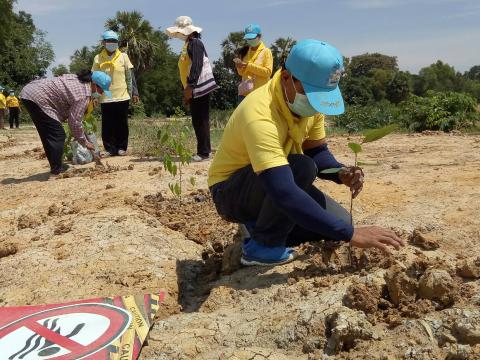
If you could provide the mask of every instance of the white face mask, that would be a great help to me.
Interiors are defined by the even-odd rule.
[[[107,43],[106,42],[105,47],[108,52],[115,52],[118,48],[118,43]]]
[[[285,87],[284,90],[287,101],[287,105],[291,111],[301,117],[309,117],[313,116],[319,112],[311,106],[306,95],[298,93],[294,82],[292,77],[290,77],[294,88],[296,92],[295,98],[293,103],[290,103],[287,95]]]

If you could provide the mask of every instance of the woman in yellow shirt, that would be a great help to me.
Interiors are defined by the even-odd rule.
[[[196,162],[209,160],[211,155],[210,128],[209,114],[210,110],[209,103],[210,93],[218,88],[214,78],[212,68],[205,48],[200,35],[202,29],[193,25],[192,19],[187,16],[180,16],[175,21],[174,26],[166,29],[167,35],[185,41],[179,60],[178,64],[181,81],[184,89],[183,101],[185,105],[189,105],[191,110],[192,122],[197,141],[197,154],[192,156],[192,160]]]
[[[266,84],[270,79],[273,69],[273,57],[270,49],[265,46],[261,39],[262,37],[262,32],[260,26],[256,24],[251,24],[246,27],[244,32],[245,34],[244,39],[246,40],[248,47],[248,52],[240,58],[235,58],[234,60],[238,74],[243,78],[238,88],[239,102],[240,102],[250,93],[254,90]]]
[[[4,129],[4,120],[6,108],[6,99],[3,93],[4,89],[1,85],[0,88],[0,129]]]
[[[119,51],[119,37],[117,33],[109,30],[103,33],[103,42],[104,48],[101,53],[95,56],[92,71],[103,71],[111,77],[112,81],[110,89],[112,93],[112,98],[108,98],[104,96],[100,98],[102,117],[102,139],[105,150],[104,156],[126,155],[128,144],[129,131],[128,124],[128,112],[131,95],[134,103],[139,102],[138,92],[135,79],[133,73],[133,66],[127,54]]]
[[[9,113],[9,119],[10,129],[14,129],[14,124],[15,122],[15,126],[18,130],[19,126],[19,122],[20,104],[18,99],[15,95],[14,91],[10,91],[9,95],[6,99],[6,103]]]

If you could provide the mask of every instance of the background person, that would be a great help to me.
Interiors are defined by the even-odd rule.
[[[10,129],[14,129],[14,124],[17,129],[19,128],[19,124],[20,104],[18,99],[15,95],[14,91],[10,91],[9,95],[6,99],[6,104],[8,109],[9,115],[9,121]]]
[[[254,90],[267,83],[272,75],[273,67],[273,57],[270,49],[265,46],[261,39],[262,38],[262,34],[260,26],[256,24],[250,24],[245,29],[244,39],[246,40],[248,47],[246,54],[238,58],[234,59],[237,71],[242,78],[242,80],[238,88],[239,101],[241,101],[250,93]]]
[[[139,101],[138,91],[133,71],[134,67],[127,54],[119,51],[119,38],[117,33],[113,31],[107,31],[102,34],[104,48],[100,53],[95,56],[92,71],[102,71],[111,77],[112,81],[110,89],[112,96],[111,98],[103,96],[100,98],[102,118],[102,139],[105,152],[105,156],[125,156],[128,146],[129,133],[128,120],[128,112],[131,96],[134,103]],[[130,88],[132,94],[128,93]]]
[[[363,171],[357,167],[345,167],[336,160],[329,150],[325,138],[324,115],[338,115],[344,112],[344,104],[338,85],[343,69],[343,57],[332,45],[316,40],[305,40],[298,43],[289,54],[284,69],[277,72],[271,81],[247,97],[237,108],[226,125],[221,144],[209,170],[208,184],[219,215],[227,221],[242,223],[247,227],[250,237],[244,240],[241,262],[245,265],[274,265],[292,261],[296,255],[295,251],[287,246],[295,246],[303,242],[320,240],[349,241],[354,246],[363,248],[376,247],[388,253],[390,246],[397,248],[405,244],[393,231],[374,226],[354,228],[350,223],[350,217],[347,211],[312,184],[317,177],[331,180],[349,187],[354,197],[363,189]],[[341,173],[330,175],[320,174],[323,169],[343,167]]]
[[[22,90],[20,94],[21,101],[29,113],[41,139],[50,167],[51,176],[59,175],[65,169],[62,165],[64,146],[66,135],[61,122],[67,121],[74,139],[90,150],[95,151],[95,146],[88,141],[84,132],[82,122],[88,107],[93,98],[99,98],[103,95],[108,97],[112,95],[109,90],[111,78],[103,72],[95,72],[85,71],[76,75],[68,74],[53,78],[36,80],[26,85]]]
[[[4,89],[4,88],[0,86],[0,129],[4,129],[4,123],[6,108],[7,108],[6,103],[6,99],[3,93]]]
[[[166,29],[166,33],[170,36],[185,41],[178,63],[180,77],[184,90],[183,101],[185,105],[190,105],[193,126],[197,141],[197,153],[191,159],[196,162],[208,160],[211,154],[210,129],[210,122],[209,118],[210,110],[210,93],[218,88],[214,78],[210,62],[200,34],[202,29],[193,25],[192,19],[187,16],[180,16],[175,21],[174,26]]]

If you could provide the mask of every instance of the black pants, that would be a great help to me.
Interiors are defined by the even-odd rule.
[[[128,116],[129,100],[107,103],[101,103],[102,121],[102,138],[104,149],[112,155],[117,155],[119,150],[127,151],[129,134],[128,121]]]
[[[190,107],[192,116],[192,123],[194,128],[197,141],[197,154],[202,157],[207,157],[211,154],[210,131],[209,108],[209,102],[210,96],[208,94],[198,98],[191,99]]]
[[[50,117],[42,111],[40,107],[33,101],[22,99],[22,102],[28,111],[41,139],[45,153],[49,162],[52,174],[60,174],[62,167],[63,154],[66,135],[64,129],[60,122]]]
[[[211,187],[212,196],[219,215],[226,220],[232,222],[245,223],[255,221],[255,229],[252,235],[255,240],[267,246],[295,246],[302,243],[329,239],[321,234],[312,232],[297,225],[284,213],[279,209],[271,198],[267,196],[259,179],[250,165],[237,171],[227,180]],[[316,166],[312,159],[304,155],[290,155],[288,159],[296,184],[305,191],[322,207],[330,213],[346,222],[350,222],[350,214],[334,200],[317,189],[313,184],[317,174]]]
[[[19,128],[19,108],[17,107],[11,107],[13,108],[9,108],[9,120],[10,128],[13,128],[15,122],[15,127],[18,128]]]

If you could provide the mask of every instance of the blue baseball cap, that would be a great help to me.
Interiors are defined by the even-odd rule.
[[[257,24],[250,24],[245,28],[244,33],[245,33],[244,38],[246,40],[250,40],[254,39],[259,35],[262,33],[260,26]]]
[[[344,69],[343,61],[343,57],[339,51],[331,45],[323,41],[308,39],[299,42],[293,47],[286,61],[285,66],[288,71],[297,79],[302,83],[305,92],[311,106],[321,113],[328,115],[340,115],[345,111],[344,102],[338,85]]]
[[[111,82],[111,77],[107,74],[101,71],[94,71],[92,74],[92,81],[96,84],[101,87],[104,92],[105,96],[112,98],[112,94],[110,90],[109,89]]]
[[[119,40],[119,36],[118,35],[115,31],[109,30],[107,31],[105,31],[102,36],[103,40],[114,40],[118,41]]]

